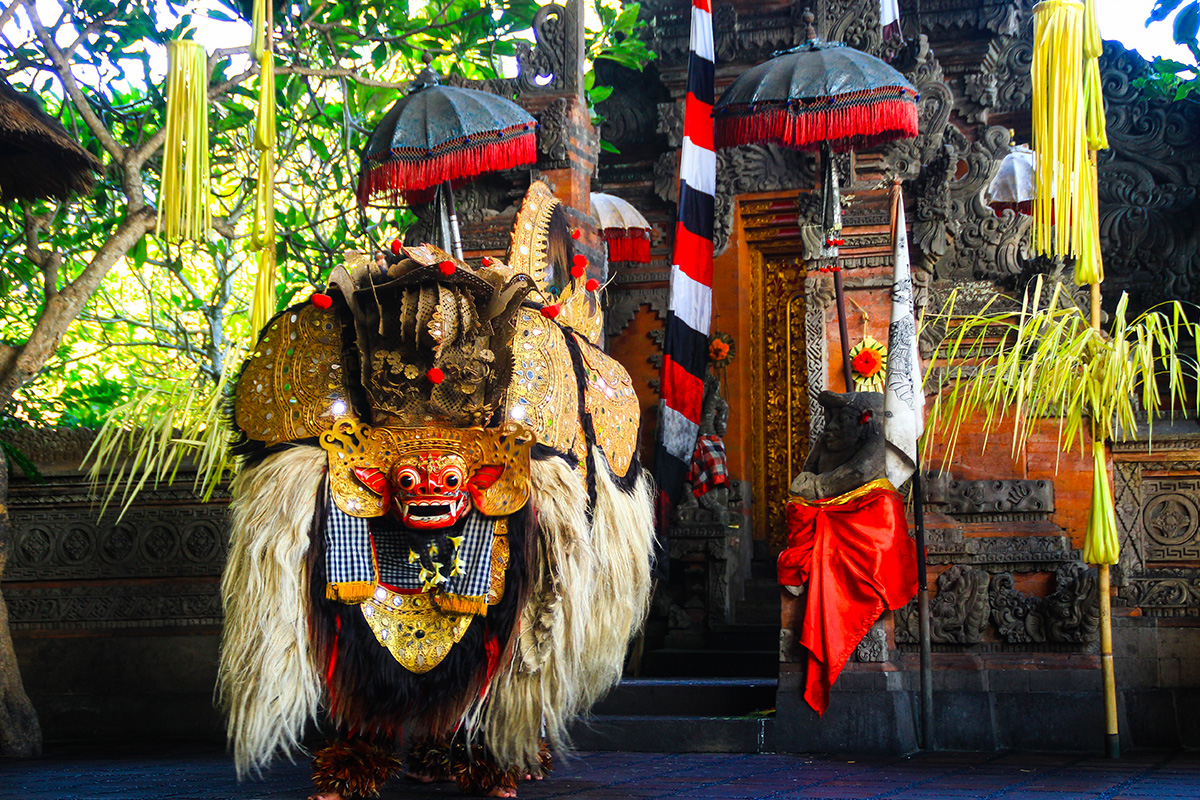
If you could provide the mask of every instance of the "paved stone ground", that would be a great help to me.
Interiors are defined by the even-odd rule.
[[[649,800],[656,798],[811,800],[956,800],[964,798],[1019,800],[1169,800],[1200,798],[1200,754],[1137,752],[1116,762],[1080,755],[943,753],[884,759],[849,759],[818,756],[621,753],[579,753],[543,782],[523,784],[519,792],[522,799],[583,798],[590,800]],[[7,800],[263,800],[270,798],[304,798],[310,791],[306,764],[276,766],[262,781],[237,784],[227,754],[213,747],[170,745],[153,750],[52,748],[42,760],[0,762],[0,798]],[[384,791],[384,800],[460,796],[451,785],[422,786],[398,780]]]

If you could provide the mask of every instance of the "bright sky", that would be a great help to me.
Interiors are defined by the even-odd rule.
[[[1175,44],[1172,37],[1171,19],[1147,27],[1145,23],[1155,0],[1097,0],[1097,10],[1102,37],[1119,41],[1128,48],[1137,50],[1147,60],[1159,56],[1176,59],[1186,63],[1191,61],[1190,55],[1185,47]]]

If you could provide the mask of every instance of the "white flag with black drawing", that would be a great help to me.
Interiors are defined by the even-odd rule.
[[[881,0],[881,8],[880,21],[884,39],[895,38],[899,38],[901,34],[899,6],[899,0]]]
[[[894,275],[892,291],[892,306],[888,338],[888,352],[883,429],[887,443],[887,475],[892,485],[898,487],[911,477],[917,466],[917,442],[923,430],[924,399],[916,321],[914,311],[914,295],[909,254],[909,247],[903,199],[897,186],[894,243]]]

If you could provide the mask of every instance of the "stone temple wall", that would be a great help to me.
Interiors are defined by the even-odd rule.
[[[190,475],[183,475],[171,486],[146,489],[121,519],[116,508],[99,515],[100,498],[78,467],[92,439],[91,431],[53,429],[10,433],[7,438],[38,462],[47,482],[40,484],[16,474],[10,486],[11,551],[0,589],[7,601],[13,641],[26,690],[39,714],[45,741],[198,738],[222,741],[223,729],[213,696],[222,614],[218,588],[227,550],[226,494],[205,503],[193,489]]]

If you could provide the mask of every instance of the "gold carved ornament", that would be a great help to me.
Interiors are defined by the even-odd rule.
[[[360,606],[364,618],[379,644],[388,650],[401,665],[412,672],[422,674],[436,667],[463,636],[477,614],[486,614],[486,606],[500,603],[504,593],[506,572],[511,559],[506,518],[500,518],[494,526],[490,586],[487,596],[481,600],[454,596],[437,591],[416,594],[395,592],[378,585]]]
[[[444,611],[436,607],[434,594],[409,594],[393,592],[382,586],[377,586],[372,596],[359,606],[366,621],[379,643],[388,650],[401,665],[413,673],[423,674],[437,666],[465,634],[475,616],[471,613],[456,613]]]
[[[579,341],[585,369],[584,383],[585,387],[584,398],[586,411],[591,415],[597,446],[607,455],[613,474],[623,477],[627,473],[636,450],[639,430],[640,408],[630,375],[621,364],[588,343]]]
[[[543,181],[533,181],[518,212],[511,237],[511,242],[506,261],[515,273],[524,273],[534,278],[540,291],[546,293],[553,284],[547,252],[550,220],[554,210],[561,203]]]
[[[573,454],[583,459],[583,440],[577,434],[580,415],[578,391],[574,368],[562,329],[536,311],[522,307],[516,314],[514,335],[511,344],[512,372],[504,403],[504,418],[526,426],[533,432],[538,442],[560,452]]]
[[[316,437],[340,420],[354,419],[342,357],[342,327],[333,311],[308,304],[285,311],[274,320],[263,334],[247,361],[234,394],[234,422],[249,438],[270,445]]]
[[[386,513],[385,499],[365,486],[354,475],[354,467],[377,468],[389,475],[397,463],[414,458],[419,453],[434,451],[456,454],[463,458],[471,473],[484,466],[503,466],[502,471],[493,483],[472,493],[477,510],[487,516],[507,516],[523,508],[530,495],[530,450],[535,438],[524,425],[512,421],[498,428],[451,428],[445,427],[411,428],[371,427],[354,420],[341,420],[332,429],[320,434],[320,444],[327,452],[331,494],[340,510],[354,517],[377,517]]]

